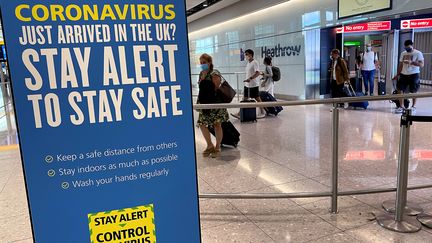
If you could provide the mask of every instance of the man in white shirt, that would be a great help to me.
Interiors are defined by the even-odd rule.
[[[370,90],[370,95],[372,96],[374,92],[374,78],[376,66],[375,66],[378,60],[376,54],[372,50],[371,44],[367,44],[366,48],[366,52],[362,57],[362,73],[365,89],[365,95],[369,95],[368,94]]]
[[[254,54],[253,50],[249,49],[245,51],[245,56],[247,63],[245,71],[246,73],[246,78],[244,81],[244,99],[251,98],[255,99],[258,102],[262,102],[259,95],[259,89],[260,81],[259,77],[261,74],[259,67],[259,63],[254,58]],[[262,107],[261,110],[261,114],[258,114],[258,118],[265,116],[265,111]]]
[[[246,79],[244,81],[244,95],[245,99],[248,98],[253,98],[260,102],[259,97],[259,85],[260,81],[258,77],[260,76],[259,64],[254,58],[254,52],[249,49],[245,51],[245,56],[247,63],[245,70],[246,75]]]
[[[413,48],[413,44],[412,40],[407,40],[404,44],[406,50],[402,52],[400,58],[400,62],[397,74],[392,80],[397,80],[398,76],[399,78],[397,85],[398,93],[417,93],[419,89],[420,85],[419,72],[420,74],[420,68],[424,67],[424,58],[422,52],[419,51]],[[417,99],[413,98],[411,110],[414,115],[416,111],[416,100]],[[399,113],[405,112],[404,111],[403,105],[394,112]],[[400,104],[404,104],[403,99],[400,99]]]

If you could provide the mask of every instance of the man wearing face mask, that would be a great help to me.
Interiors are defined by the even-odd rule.
[[[331,70],[330,68],[331,78],[331,93],[333,98],[343,97],[344,95],[343,89],[344,85],[345,82],[349,82],[349,75],[346,63],[344,59],[340,57],[340,51],[337,49],[333,49],[330,54],[330,58],[332,59]],[[344,104],[339,104],[342,105]]]
[[[419,76],[420,70],[424,65],[424,58],[422,52],[419,51],[413,48],[413,44],[412,40],[407,40],[404,44],[406,50],[402,52],[400,58],[400,62],[397,74],[392,80],[397,80],[399,76],[399,79],[397,83],[397,87],[398,93],[417,93],[420,86],[420,81]],[[414,115],[416,111],[416,100],[417,99],[413,98],[411,110]],[[403,113],[405,109],[401,106],[394,112],[399,113]],[[400,104],[404,104],[402,99],[400,99]]]
[[[246,74],[246,80],[244,80],[245,87],[244,88],[244,98],[252,98],[256,100],[258,102],[262,102],[259,95],[259,89],[260,81],[259,77],[261,74],[259,67],[259,63],[254,58],[254,54],[253,50],[249,49],[245,51],[245,56],[247,63],[246,70],[245,68]],[[261,112],[262,113],[257,115],[257,118],[261,118],[265,116],[265,111],[262,107],[260,110]]]
[[[373,95],[374,91],[374,78],[376,66],[375,66],[378,60],[376,54],[372,50],[371,44],[367,44],[366,49],[366,53],[363,54],[362,59],[362,67],[361,67],[365,90],[365,95],[368,95],[369,91],[371,96]]]

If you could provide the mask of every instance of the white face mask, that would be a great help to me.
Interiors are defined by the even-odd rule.
[[[372,49],[372,47],[367,47],[367,51],[370,52]]]

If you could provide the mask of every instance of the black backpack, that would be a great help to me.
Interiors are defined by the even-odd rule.
[[[281,75],[280,70],[278,67],[272,66],[272,71],[273,75],[272,77],[273,81],[279,81],[281,79]]]

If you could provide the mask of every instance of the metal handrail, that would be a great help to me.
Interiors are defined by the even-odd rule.
[[[331,197],[333,192],[316,192],[314,193],[304,192],[302,193],[205,193],[199,194],[199,197],[203,199],[282,199],[303,198],[326,197]],[[346,191],[342,191],[337,193],[338,196],[348,196],[370,194],[374,194],[383,193],[394,192],[398,189],[395,186],[390,188],[366,189],[360,190]],[[408,187],[408,190],[419,190],[423,189],[432,188],[432,184],[427,184],[429,185],[424,185]]]
[[[282,106],[289,106],[312,105],[329,104],[346,103],[368,101],[396,100],[402,99],[415,98],[432,98],[432,92],[423,92],[425,93],[407,94],[386,95],[374,96],[350,97],[339,98],[319,99],[310,100],[288,101],[266,102],[233,103],[203,104],[196,104],[192,107],[197,110],[205,109],[236,108],[248,108],[259,107]]]
[[[368,97],[364,96],[360,97],[337,98],[316,100],[296,101],[270,102],[227,104],[197,104],[192,107],[197,110],[204,109],[231,108],[244,108],[278,106],[289,106],[310,105],[333,104],[332,113],[333,113],[332,120],[332,170],[331,179],[332,183],[330,192],[312,192],[290,193],[259,193],[255,194],[241,193],[203,193],[199,194],[199,198],[222,199],[265,199],[288,198],[302,198],[325,197],[331,197],[331,206],[330,213],[338,213],[338,197],[343,196],[369,194],[392,192],[397,191],[399,195],[401,187],[398,183],[398,188],[371,189],[350,191],[344,191],[340,192],[338,189],[338,169],[338,146],[339,114],[339,108],[336,107],[338,103],[369,101],[390,100],[412,98],[427,98],[432,97],[432,92],[425,92],[427,93],[389,95]],[[403,189],[405,190],[415,190],[419,189],[432,188],[432,184],[430,185],[422,185]],[[400,149],[399,156],[403,156]],[[400,143],[404,143],[406,141],[400,141]]]
[[[230,72],[222,73],[222,72],[219,74],[224,75],[232,75],[241,74],[245,74],[245,72]],[[192,75],[196,76],[200,74],[198,73],[191,73],[191,75]]]

